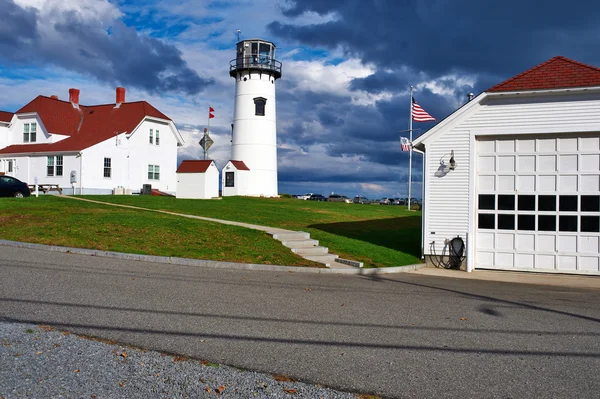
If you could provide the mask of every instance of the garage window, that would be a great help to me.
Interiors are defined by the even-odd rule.
[[[556,216],[554,215],[539,215],[538,218],[538,231],[556,231]]]
[[[534,211],[535,209],[535,196],[533,195],[519,195],[518,198],[518,210],[521,211]]]
[[[559,198],[559,209],[561,212],[568,211],[576,212],[577,210],[577,203],[578,203],[576,195],[561,195]]]
[[[600,210],[600,196],[594,196],[581,196],[581,211],[584,212],[599,212]]]
[[[482,229],[495,229],[495,215],[493,214],[479,214],[478,216],[478,220],[479,228]]]
[[[600,232],[600,217],[596,216],[581,216],[581,231],[584,232]]]
[[[564,232],[577,232],[578,223],[577,222],[577,216],[561,216],[563,215],[559,216],[559,231]]]
[[[532,231],[535,230],[535,216],[533,215],[518,215],[518,230]]]
[[[495,195],[488,195],[480,194],[479,197],[479,209],[484,210],[495,210]]]
[[[498,209],[501,210],[515,210],[515,196],[513,195],[499,195],[498,198]]]
[[[511,214],[499,214],[498,217],[498,229],[503,230],[514,230],[515,228],[515,215]]]
[[[539,196],[538,197],[538,210],[541,211],[556,211],[556,196],[550,195],[541,195]]]

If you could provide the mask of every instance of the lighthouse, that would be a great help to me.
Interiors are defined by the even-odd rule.
[[[231,160],[224,166],[222,179],[224,195],[262,196],[269,197],[278,196],[277,167],[276,114],[276,80],[281,77],[281,62],[276,60],[276,46],[271,42],[260,39],[251,39],[238,42],[236,46],[236,58],[230,62],[230,76],[235,79],[234,117],[232,128]]]

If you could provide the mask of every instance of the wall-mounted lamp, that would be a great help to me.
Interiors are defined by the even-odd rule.
[[[451,154],[451,155],[449,163],[450,164],[449,169],[451,170],[455,170],[456,166],[456,162],[454,158],[454,152],[452,149]]]

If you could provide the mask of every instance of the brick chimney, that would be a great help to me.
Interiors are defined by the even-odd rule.
[[[54,99],[58,99],[60,98],[56,95],[51,95],[50,99],[51,98]]]
[[[125,95],[126,89],[122,87],[117,87],[116,90],[116,104],[120,104],[125,102]]]
[[[75,88],[70,88],[69,91],[69,100],[74,106],[78,106],[79,104],[79,96],[80,90],[79,90]]]

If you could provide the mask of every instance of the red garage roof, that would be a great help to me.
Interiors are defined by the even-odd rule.
[[[6,122],[6,123],[10,122],[14,114],[9,112],[1,111],[0,112],[0,122]]]
[[[77,108],[70,102],[44,96],[39,96],[19,110],[16,114],[31,113],[37,113],[49,133],[70,136],[56,143],[13,145],[0,150],[0,154],[32,153],[39,152],[56,152],[79,151],[114,137],[118,133],[131,133],[146,116],[150,116],[171,121],[168,117],[145,101],[122,103],[118,108],[113,104],[86,106],[81,105]]]
[[[250,170],[243,161],[230,160],[230,162],[234,165],[237,170]]]
[[[561,56],[557,56],[493,87],[486,91],[491,92],[538,90],[600,86],[600,68],[581,63]]]
[[[183,160],[176,172],[177,173],[205,173],[213,162],[212,160]]]

